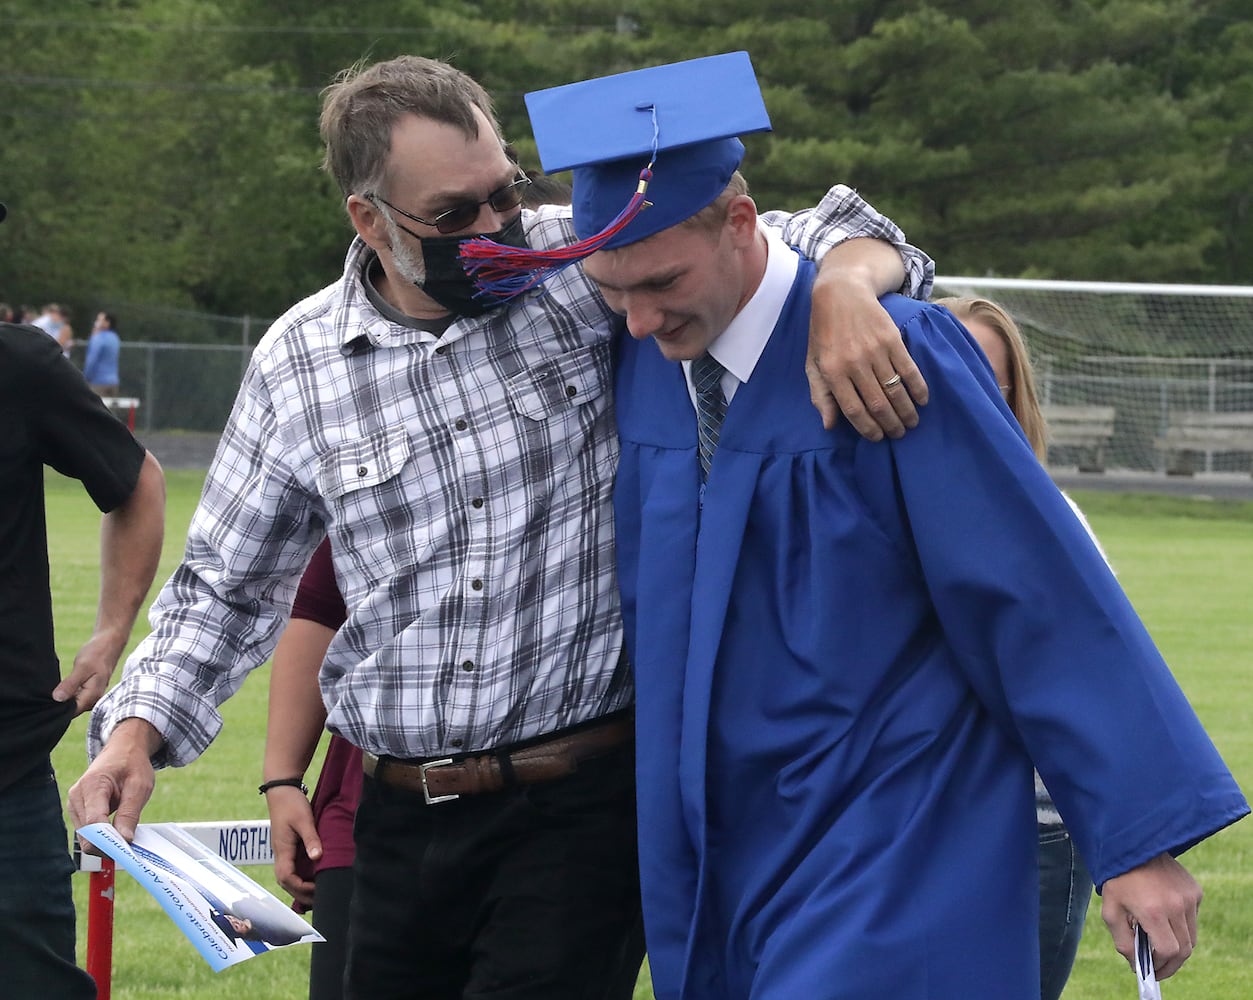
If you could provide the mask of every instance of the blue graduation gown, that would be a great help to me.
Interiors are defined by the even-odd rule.
[[[1038,996],[1036,835],[1031,761],[1039,767],[1098,884],[1166,850],[1178,852],[1248,812],[1242,795],[1099,554],[1026,444],[973,340],[945,309],[894,296],[883,299],[932,391],[919,426],[899,441],[866,442],[844,422],[827,432],[809,401],[804,372],[812,265],[805,264],[757,368],[731,402],[700,511],[695,417],[679,365],[664,360],[653,341],[622,343],[615,405],[623,452],[615,490],[619,568],[629,648],[636,674],[640,856],[650,963],[658,1000],[845,998],[860,1000],[1035,1000]]]

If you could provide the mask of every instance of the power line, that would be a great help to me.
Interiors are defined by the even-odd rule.
[[[321,86],[314,87],[279,85],[251,85],[202,82],[174,82],[111,80],[107,79],[9,74],[0,74],[0,88],[5,85],[60,90],[107,90],[155,92],[253,94],[295,95],[299,96],[320,95],[325,89]],[[493,89],[497,105],[506,100],[521,100],[526,92],[517,90]],[[18,109],[6,108],[1,113],[12,114]]]
[[[100,30],[140,31],[174,33],[258,34],[265,35],[291,34],[296,35],[391,35],[414,34],[420,29],[410,27],[368,27],[297,25],[289,26],[259,26],[220,24],[187,24],[152,22],[100,21],[93,19],[47,19],[33,20],[0,18],[0,26],[34,30],[53,30],[76,29],[94,32]]]
[[[183,106],[169,108],[133,107],[116,111],[88,110],[80,108],[40,109],[25,107],[0,110],[0,120],[25,120],[67,122],[71,123],[96,121],[125,123],[132,122],[170,121],[183,123],[198,122],[220,122],[222,112],[214,110],[196,110]],[[311,121],[316,121],[317,105],[309,104],[308,116]]]
[[[285,35],[340,35],[344,36],[419,35],[429,29],[427,25],[408,27],[367,27],[300,25],[283,26],[275,25],[265,26],[257,25],[110,21],[55,19],[0,19],[0,27],[36,30],[59,30],[74,29],[94,32],[99,30],[142,31],[167,33]],[[537,25],[547,34],[560,32],[573,33],[598,31],[621,32],[620,24],[575,24]]]
[[[41,87],[58,89],[171,91],[180,92],[303,94],[319,94],[322,88],[277,85],[263,86],[200,82],[167,82],[112,80],[85,78],[0,74],[0,84],[10,84],[31,87]]]

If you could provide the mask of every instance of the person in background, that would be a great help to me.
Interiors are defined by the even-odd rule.
[[[61,347],[63,356],[68,359],[71,355],[71,351],[74,344],[74,331],[71,323],[72,315],[70,310],[63,306],[61,310],[62,325],[56,339]]]
[[[1103,914],[1119,954],[1132,958],[1137,925],[1149,937],[1163,979],[1186,962],[1195,944],[1201,889],[1174,856],[1249,813],[1248,804],[1097,550],[1029,448],[975,343],[947,309],[891,295],[881,299],[932,391],[925,418],[903,438],[871,443],[842,424],[831,431],[795,396],[804,383],[812,265],[762,227],[738,166],[744,152],[737,135],[770,127],[750,63],[710,58],[613,76],[527,96],[544,169],[572,168],[576,233],[607,235],[583,265],[628,326],[617,356],[615,406],[621,449],[615,488],[618,576],[636,695],[640,863],[650,967],[658,1000],[822,997],[826,1000],[1035,1000],[1039,995],[1037,840],[1031,773],[1035,761],[1103,891]],[[642,178],[652,207],[631,216]]]
[[[103,397],[116,396],[119,384],[119,368],[120,340],[116,328],[116,321],[110,313],[102,311],[97,314],[88,340],[83,372],[88,383],[97,394]]]
[[[204,751],[223,725],[218,706],[272,653],[313,550],[328,536],[349,617],[332,641],[319,677],[329,728],[363,750],[363,789],[357,813],[346,988],[351,997],[492,995],[553,1000],[633,988],[642,955],[628,945],[639,920],[631,676],[624,654],[613,560],[611,493],[616,452],[610,392],[613,315],[578,267],[510,302],[481,298],[461,265],[461,252],[477,236],[540,248],[569,242],[569,207],[521,208],[528,179],[507,155],[488,95],[470,77],[437,60],[401,57],[348,71],[326,91],[321,120],[327,167],[339,185],[355,232],[340,278],[284,313],[254,351],[191,524],[184,559],[153,605],[153,632],[132,655],[120,682],[96,708],[89,729],[90,767],[69,794],[77,825],[115,818],[119,833],[130,838],[153,788],[155,766],[188,764]],[[841,190],[787,224],[790,237],[823,261],[824,283],[814,291],[837,321],[816,340],[854,341],[859,373],[906,356],[876,297],[909,276],[911,292],[925,295],[930,261],[852,191]],[[865,406],[879,435],[902,432],[917,415],[903,388],[888,398],[873,377]],[[868,250],[880,266],[847,270]],[[303,775],[263,774],[266,784]]]
[[[14,318],[14,313],[12,307],[7,303],[0,302],[0,322],[7,323],[13,322]]]
[[[25,321],[43,331],[59,343],[59,333],[64,321],[61,306],[56,303],[49,303],[44,305],[38,315]],[[24,307],[23,312],[28,312]]]
[[[108,411],[45,333],[28,326],[0,324],[0,418],[5,428],[5,444],[0,449],[0,638],[0,940],[4,941],[3,995],[68,1000],[96,997],[95,984],[75,963],[75,914],[70,877],[73,870],[51,752],[75,716],[90,709],[104,693],[153,578],[160,554],[164,516],[164,480],[158,463]],[[80,482],[103,515],[100,526],[100,589],[94,628],[63,680],[55,648],[44,486],[46,466]]]
[[[302,782],[281,780],[260,785],[270,816],[276,880],[292,895],[297,912],[313,909],[312,922],[326,940],[312,945],[309,985],[309,1000],[339,1000],[343,995],[354,851],[352,828],[363,780],[361,751],[343,738],[332,734],[311,803]],[[297,590],[290,618],[272,659],[267,729],[263,774],[304,775],[311,762],[327,716],[318,685],[318,674],[334,635],[347,619],[347,610],[336,583],[329,540],[324,540],[315,552]]]
[[[1035,778],[1039,857],[1041,1000],[1059,1000],[1071,972],[1082,934],[1093,887],[1092,879],[1037,770]],[[1047,425],[1040,406],[1027,344],[1016,322],[1002,306],[987,299],[975,297],[947,297],[934,300],[956,316],[983,349],[1008,407],[1022,428],[1035,455],[1042,464],[1047,461]],[[1079,506],[1064,492],[1063,495],[1099,550],[1099,544]]]
[[[69,322],[68,310],[56,303],[49,303],[44,306],[39,316],[30,321],[30,325],[34,326],[42,330],[56,341],[60,347],[63,355],[68,358],[73,339],[73,332]]]

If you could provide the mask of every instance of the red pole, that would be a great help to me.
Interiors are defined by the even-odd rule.
[[[90,872],[87,947],[87,971],[97,983],[97,1000],[110,1000],[111,988],[114,909],[115,864],[112,858],[101,858],[101,870]]]

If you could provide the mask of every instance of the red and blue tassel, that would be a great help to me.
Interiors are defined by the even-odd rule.
[[[476,296],[506,302],[521,295],[565,269],[596,252],[620,232],[648,205],[644,195],[652,178],[652,163],[641,171],[636,192],[626,206],[611,223],[598,233],[565,247],[544,251],[506,245],[481,237],[465,241],[461,244],[459,254],[466,273],[474,279],[477,288]]]

